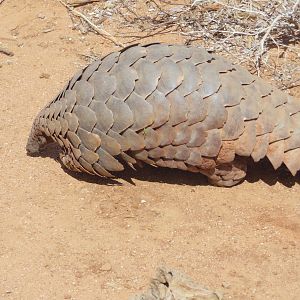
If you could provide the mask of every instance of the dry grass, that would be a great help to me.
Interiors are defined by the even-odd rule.
[[[93,1],[81,0],[79,10],[94,24],[101,27],[106,18],[115,23],[119,31],[110,34],[119,39],[125,44],[141,42],[146,37],[169,33],[179,33],[184,36],[186,44],[194,43],[203,45],[208,49],[229,57],[233,61],[246,65],[251,72],[260,75],[272,77],[280,88],[287,89],[300,85],[300,0],[258,1],[228,0],[216,1],[212,0],[178,1],[148,0],[144,1],[122,0]],[[95,30],[82,18],[73,18],[75,27],[83,33]],[[79,6],[77,0],[73,6]]]

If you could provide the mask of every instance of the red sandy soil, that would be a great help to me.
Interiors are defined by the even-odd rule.
[[[74,72],[86,64],[81,54],[89,54],[91,50],[101,56],[118,48],[111,43],[94,34],[83,35],[71,29],[72,23],[66,9],[56,1],[46,0],[5,0],[0,6],[0,42],[14,52],[15,56],[10,57],[0,53],[0,167],[0,299],[124,299],[146,288],[149,280],[158,265],[164,264],[185,272],[197,282],[224,293],[224,299],[300,299],[300,197],[299,172],[295,179],[283,168],[275,172],[266,161],[251,167],[246,182],[229,190],[206,185],[206,179],[199,175],[177,171],[147,167],[136,172],[127,171],[114,181],[67,172],[61,168],[54,146],[50,148],[43,156],[34,158],[26,155],[25,145],[35,115],[47,102],[55,96]],[[163,38],[153,37],[147,41],[181,42],[180,35],[164,35]],[[299,89],[292,92],[299,95]]]

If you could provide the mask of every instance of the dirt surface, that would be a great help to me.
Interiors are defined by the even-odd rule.
[[[136,172],[126,171],[120,179],[109,180],[66,172],[60,165],[56,148],[52,147],[40,157],[33,158],[26,155],[25,146],[33,119],[40,109],[55,96],[74,72],[86,64],[83,55],[89,55],[91,50],[101,56],[118,48],[110,42],[93,34],[83,35],[71,29],[72,23],[66,9],[56,1],[46,0],[6,0],[0,4],[0,43],[15,53],[10,57],[0,52],[0,166],[0,299],[124,299],[145,289],[157,266],[163,264],[183,271],[197,282],[224,293],[224,299],[300,299],[300,197],[299,172],[295,179],[283,168],[275,172],[267,161],[251,167],[246,181],[237,187],[226,189],[208,186],[205,177],[178,171],[147,167]],[[179,35],[165,35],[161,37],[153,37],[147,41],[181,42]],[[293,93],[299,95],[299,90],[293,89]],[[110,32],[114,32],[114,27],[110,26]]]

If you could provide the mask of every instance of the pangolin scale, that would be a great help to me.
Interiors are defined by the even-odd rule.
[[[143,162],[155,166],[181,169],[206,175],[211,183],[218,186],[233,186],[245,178],[249,156],[256,162],[267,156],[275,170],[284,163],[294,176],[300,168],[300,101],[286,94],[237,65],[200,47],[160,44],[161,43],[147,45],[134,45],[118,52],[114,52],[92,63],[73,77],[58,96],[39,113],[34,121],[27,145],[27,153],[35,153],[50,141],[55,141],[63,148],[62,163],[71,170],[109,177],[115,172],[123,170],[125,162],[131,166]]]

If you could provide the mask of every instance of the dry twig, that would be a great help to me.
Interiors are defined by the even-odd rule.
[[[272,75],[278,86],[282,88],[292,87],[299,83],[300,73],[300,53],[299,49],[300,39],[300,11],[299,6],[300,0],[280,0],[276,1],[260,0],[253,0],[249,1],[239,0],[191,0],[189,4],[166,0],[149,0],[145,1],[127,0],[108,0],[104,3],[91,5],[84,9],[84,14],[88,15],[93,23],[98,24],[103,17],[112,18],[118,29],[116,37],[126,38],[128,42],[136,42],[142,39],[167,33],[181,34],[184,38],[187,45],[198,41],[209,50],[228,56],[234,62],[247,65],[252,73]]]
[[[3,48],[0,44],[0,53],[2,53],[8,56],[14,56],[14,53],[10,50],[4,47]]]
[[[260,47],[259,52],[256,59],[256,63],[257,71],[258,75],[260,75],[260,69],[262,57],[265,53],[266,51],[265,47],[265,43],[270,34],[270,33],[275,26],[278,21],[283,17],[282,15],[279,15],[272,21],[271,25],[267,28],[265,33],[260,42]]]
[[[75,7],[77,7],[85,5],[94,3],[103,1],[101,0],[75,0],[70,3],[68,1],[68,5]]]
[[[120,42],[115,38],[108,32],[103,29],[100,28],[91,21],[90,19],[80,12],[72,7],[61,0],[56,0],[59,2],[69,10],[70,12],[76,16],[81,18],[88,23],[91,28],[99,34],[107,39],[108,39],[114,43],[116,45],[121,47],[125,47],[125,45]]]

